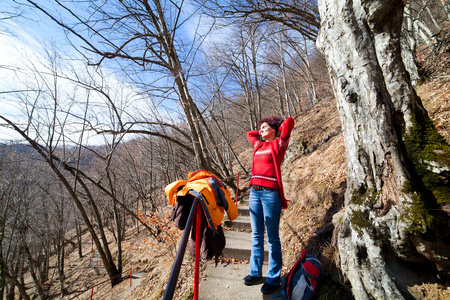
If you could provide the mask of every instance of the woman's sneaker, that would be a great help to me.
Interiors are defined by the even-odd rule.
[[[259,283],[262,279],[262,277],[257,277],[250,275],[245,276],[242,280],[244,284],[249,286],[252,285]]]
[[[264,294],[270,294],[272,293],[279,288],[279,285],[272,285],[266,282],[265,282],[261,288],[261,292]]]

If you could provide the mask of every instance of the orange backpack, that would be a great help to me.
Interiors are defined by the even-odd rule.
[[[178,197],[182,196],[183,197],[189,194],[199,199],[209,226],[216,231],[218,227],[222,222],[224,215],[224,211],[226,211],[230,220],[236,219],[238,215],[237,208],[230,195],[230,191],[228,189],[216,176],[209,172],[204,170],[197,170],[199,171],[188,173],[188,180],[178,180],[166,186],[165,192],[171,205],[174,207]]]

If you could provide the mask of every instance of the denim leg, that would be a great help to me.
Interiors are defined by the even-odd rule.
[[[269,254],[269,258],[268,271],[266,275],[266,282],[273,285],[279,285],[282,266],[282,259],[281,244],[279,234],[279,226],[282,206],[280,201],[279,192],[276,190],[265,190],[261,197],[261,201],[263,209],[264,219],[266,229]]]
[[[252,244],[250,262],[250,271],[249,275],[260,277],[262,276],[262,269],[264,258],[264,218],[263,209],[260,196],[262,191],[255,191],[252,187],[251,189],[249,199],[249,205],[250,217],[252,232]]]

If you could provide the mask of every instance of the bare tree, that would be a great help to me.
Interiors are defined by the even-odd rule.
[[[73,153],[67,153],[62,160],[57,156],[61,153],[59,149],[70,135],[66,128],[69,117],[72,113],[70,104],[62,100],[63,96],[60,92],[59,72],[57,60],[49,59],[48,73],[41,70],[35,65],[34,75],[37,83],[35,98],[30,100],[25,94],[24,101],[24,107],[30,111],[27,117],[27,123],[22,128],[4,116],[0,116],[6,126],[10,127],[22,136],[41,156],[67,191],[81,213],[95,243],[113,285],[121,281],[120,274],[112,260],[112,256],[103,229],[103,223],[89,187],[79,175],[79,162],[81,157],[74,157],[78,163],[71,167],[69,161]],[[88,217],[87,208],[83,203],[77,184],[81,187],[89,205],[96,218],[98,232],[95,231],[94,226]],[[24,244],[28,264],[31,272],[33,270],[31,264],[32,260],[29,248]],[[37,277],[32,274],[33,280],[41,298],[43,296]],[[25,241],[26,228],[19,232],[23,235],[22,241]]]
[[[261,93],[263,82],[260,78],[264,76],[262,68],[263,67],[260,63],[260,57],[264,51],[264,41],[260,38],[265,34],[258,27],[253,25],[249,26],[243,26],[235,29],[236,33],[235,37],[228,43],[222,47],[218,44],[217,52],[212,54],[215,60],[221,62],[222,67],[226,69],[226,73],[230,75],[230,80],[229,84],[239,86],[242,97],[245,101],[246,108],[244,112],[247,116],[248,127],[255,128],[257,120],[260,119],[262,114]]]
[[[67,22],[59,21],[47,10],[30,0],[28,2],[85,42],[88,49],[99,57],[97,64],[101,64],[105,60],[115,59],[128,60],[147,72],[154,74],[165,74],[169,76],[158,81],[165,82],[169,77],[173,84],[173,88],[169,86],[161,87],[169,94],[176,92],[177,101],[182,109],[189,131],[189,137],[193,151],[195,155],[198,168],[210,170],[222,177],[226,177],[229,175],[222,165],[218,170],[212,165],[210,155],[207,150],[210,137],[207,133],[207,125],[191,95],[189,90],[187,70],[190,66],[184,66],[179,55],[181,41],[178,36],[178,30],[183,23],[182,16],[183,3],[179,6],[172,2],[162,2],[158,0],[125,1],[109,2],[97,7],[91,6],[90,19],[83,20],[81,15],[73,11],[68,7],[57,1],[61,8],[76,16],[77,24],[69,26]],[[83,28],[100,41],[97,46],[88,36],[81,36],[74,26]],[[124,124],[112,132],[119,133],[129,132],[131,124]],[[220,153],[216,152],[213,154],[220,159]],[[196,53],[196,49],[187,50],[189,52]],[[99,24],[96,28],[90,24]],[[148,90],[153,87],[147,86]],[[92,22],[95,18],[98,21]]]
[[[240,55],[234,55],[231,58],[226,55],[226,48],[230,48],[229,44],[225,45],[220,43],[213,46],[217,51],[210,51],[204,55],[206,63],[202,66],[203,73],[208,75],[202,85],[206,86],[202,89],[203,99],[202,103],[205,108],[203,114],[206,115],[212,129],[212,134],[216,143],[215,147],[223,154],[224,160],[224,164],[228,166],[229,172],[233,174],[232,162],[236,161],[243,172],[247,174],[248,172],[241,162],[232,146],[233,143],[236,139],[236,133],[241,132],[253,124],[250,120],[255,120],[257,116],[251,117],[253,111],[257,110],[256,116],[261,114],[261,89],[258,78],[260,70],[258,58],[256,56],[258,45],[253,45],[253,71],[244,72],[250,76],[255,78],[248,81],[256,82],[252,93],[246,91],[245,86],[241,85],[240,77],[236,78],[234,70],[240,65]],[[251,94],[257,98],[252,105],[248,106],[242,102],[242,98],[245,98],[247,103],[247,96]],[[247,115],[247,118],[243,118],[242,115]],[[235,89],[230,87],[235,85]],[[236,47],[240,49],[241,45]],[[236,43],[240,45],[240,41]]]
[[[405,67],[408,71],[410,75],[413,86],[420,80],[418,69],[415,58],[415,54],[417,49],[417,40],[413,24],[414,22],[410,7],[410,3],[407,3],[405,7],[404,14],[403,28],[401,41],[402,49],[402,57],[405,64]]]
[[[292,81],[302,81],[306,83],[308,87],[310,100],[312,104],[316,104],[319,101],[316,89],[316,85],[320,84],[314,76],[313,71],[313,67],[311,63],[311,49],[314,49],[312,44],[304,36],[297,37],[290,35],[289,36],[286,31],[282,33],[285,35],[286,42],[296,55],[296,57],[292,57],[291,62],[297,67],[293,71],[300,76],[300,80],[298,79]],[[314,68],[318,68],[317,64]],[[302,72],[302,76],[298,74]],[[292,71],[293,67],[290,68]]]
[[[5,297],[9,299],[14,299],[14,288],[18,289],[23,298],[29,298],[23,283],[24,264],[26,264],[28,272],[31,276],[36,293],[40,299],[44,299],[47,293],[42,284],[47,280],[49,271],[48,254],[44,248],[49,245],[53,235],[50,222],[46,222],[48,216],[47,211],[42,209],[42,205],[49,201],[47,195],[41,192],[39,187],[44,180],[37,168],[32,155],[27,158],[22,153],[17,153],[10,147],[5,147],[2,152],[3,162],[0,172],[1,176],[2,214],[1,221],[1,233],[2,266],[5,282],[11,282],[10,288],[6,290]]]
[[[121,281],[120,277],[122,260],[120,256],[121,249],[123,218],[119,215],[123,212],[142,224],[155,239],[159,240],[158,229],[153,228],[141,220],[135,211],[124,202],[128,197],[117,180],[119,174],[115,168],[116,151],[124,135],[118,129],[104,148],[86,145],[83,136],[88,129],[106,132],[112,132],[123,124],[122,115],[126,115],[120,102],[110,96],[105,77],[100,76],[101,85],[97,85],[92,74],[86,71],[87,79],[76,73],[71,78],[57,68],[57,60],[51,60],[44,71],[33,65],[32,73],[36,79],[36,87],[30,88],[28,94],[19,91],[10,93],[15,100],[22,99],[26,123],[14,122],[1,114],[2,126],[11,128],[18,133],[37,151],[72,199],[79,211],[82,219],[90,233],[110,277],[112,286]],[[98,209],[99,201],[105,201],[112,210],[111,218],[114,222],[114,231],[118,253],[117,266],[114,262],[105,232],[109,219],[103,219]],[[61,237],[55,241],[60,259],[59,269],[64,270],[64,231],[61,227],[55,235]],[[90,172],[88,167],[82,163],[87,160],[92,162],[94,157],[104,171],[99,173]],[[54,219],[64,222],[64,210],[56,213]],[[172,125],[174,132],[186,139],[186,133]],[[74,93],[69,93],[69,83],[74,84]],[[89,214],[94,216],[95,222],[90,221]],[[65,89],[63,93],[60,84],[65,83]],[[163,126],[161,122],[154,122],[155,126]],[[75,128],[76,132],[71,131],[68,127]],[[103,75],[98,68],[97,74]],[[110,114],[105,113],[105,107]],[[106,127],[113,129],[106,131]],[[166,134],[162,130],[160,135]],[[86,91],[81,93],[75,91]]]
[[[449,20],[450,20],[450,1],[448,0],[441,0],[442,6],[443,6]]]
[[[9,256],[11,252],[10,249],[5,249],[4,246],[8,247],[6,240],[5,234],[7,234],[7,223],[9,222],[9,218],[10,212],[12,208],[13,192],[18,181],[13,178],[9,172],[9,168],[6,168],[7,160],[6,150],[4,149],[7,147],[2,146],[0,149],[1,154],[0,157],[0,178],[1,182],[0,187],[0,210],[1,214],[0,219],[0,270],[1,274],[0,289],[0,296],[2,300],[5,295],[6,287],[6,276],[8,272],[7,263],[7,259],[4,255]],[[6,176],[9,174],[10,176]]]
[[[442,37],[443,30],[441,24],[445,24],[444,22],[449,20],[448,16],[442,8],[443,5],[445,9],[445,3],[441,1],[431,0],[408,0],[405,5],[403,26],[401,44],[402,42],[402,57],[406,68],[410,74],[413,86],[420,82],[419,67],[420,62],[418,58],[428,56],[429,54],[439,50],[439,46],[446,42]]]
[[[235,21],[241,22],[245,20],[250,23],[258,24],[270,22],[279,23],[302,34],[306,37],[312,40],[316,39],[319,26],[319,16],[317,6],[314,1],[304,0],[299,0],[277,1],[273,0],[259,1],[234,0],[224,3],[220,1],[213,0],[211,1],[197,1],[206,8],[204,12],[214,17],[220,17]]]

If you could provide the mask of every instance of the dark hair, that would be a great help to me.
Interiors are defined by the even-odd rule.
[[[258,121],[257,124],[257,129],[260,130],[261,125],[264,123],[266,123],[271,127],[277,131],[278,131],[279,127],[283,122],[284,120],[281,118],[277,116],[271,116],[269,117],[263,118]]]

